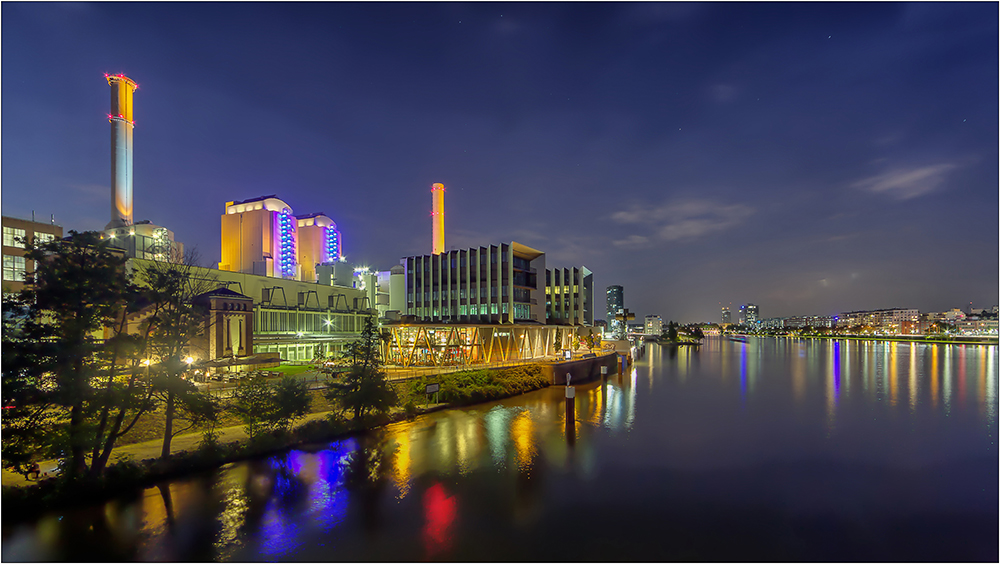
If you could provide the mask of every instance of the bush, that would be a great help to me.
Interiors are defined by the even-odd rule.
[[[525,365],[515,367],[493,370],[486,369],[457,372],[429,377],[425,377],[412,381],[410,388],[411,396],[423,396],[426,385],[435,382],[440,384],[439,400],[446,403],[462,405],[500,399],[547,387],[550,383],[541,373],[541,367],[537,365]]]

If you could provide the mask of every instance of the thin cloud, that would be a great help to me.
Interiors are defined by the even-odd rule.
[[[722,205],[716,202],[704,200],[688,200],[690,201],[668,203],[652,208],[635,207],[613,213],[611,219],[619,223],[630,225],[638,225],[647,227],[649,235],[633,235],[627,238],[614,241],[615,245],[622,248],[639,248],[651,245],[656,242],[664,242],[698,238],[730,229],[740,224],[755,211],[752,208],[743,204]]]
[[[885,194],[900,200],[905,200],[917,197],[932,192],[945,182],[947,174],[958,166],[949,162],[930,166],[907,169],[898,169],[863,179],[852,184],[853,187],[879,194]]]

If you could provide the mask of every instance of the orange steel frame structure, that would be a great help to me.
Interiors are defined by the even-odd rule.
[[[576,335],[576,328],[572,326],[460,325],[395,325],[386,327],[389,337],[384,341],[383,357],[387,365],[407,367],[414,366],[461,366],[534,359],[557,353],[561,349],[570,347]]]

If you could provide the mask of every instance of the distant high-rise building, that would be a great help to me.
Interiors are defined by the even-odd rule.
[[[607,286],[607,321],[610,332],[618,338],[624,338],[626,327],[624,322],[616,319],[616,315],[620,313],[624,310],[624,294],[623,287],[619,285]]]
[[[731,324],[731,313],[729,307],[722,307],[721,316],[723,324]]]
[[[748,324],[754,324],[758,322],[759,318],[758,306],[749,302],[745,307],[745,322]]]

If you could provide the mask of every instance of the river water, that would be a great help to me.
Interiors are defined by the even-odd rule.
[[[34,523],[3,527],[2,560],[198,560],[419,561],[821,560],[998,561],[997,347],[753,338],[744,343],[709,337],[700,348],[662,348],[655,345],[625,374],[576,387],[576,422],[567,430],[561,386],[498,402],[430,414],[386,428],[369,437],[344,439],[169,482],[100,506],[49,515]]]

